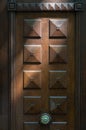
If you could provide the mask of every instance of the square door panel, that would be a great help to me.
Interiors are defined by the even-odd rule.
[[[42,58],[41,53],[42,53],[41,49],[41,45],[24,45],[24,63],[31,64],[40,64],[42,60]]]
[[[50,112],[53,114],[66,114],[67,112],[67,96],[50,96]]]
[[[31,38],[41,38],[41,20],[39,19],[24,19],[24,37]]]
[[[56,71],[58,70],[52,70],[50,71],[49,72],[49,88],[54,89],[63,89],[67,88],[67,81],[68,83],[67,76],[67,71],[63,70],[62,71],[60,70]]]
[[[25,71],[23,72],[23,76],[24,80],[23,78],[24,84],[24,89],[40,89],[41,87],[41,71]]]
[[[50,130],[67,130],[67,122],[52,122],[54,123],[50,124]]]
[[[67,24],[67,19],[50,19],[49,22],[49,34],[50,38],[66,38],[67,36],[67,26],[68,22]]]
[[[49,63],[54,64],[58,63],[62,64],[66,64],[67,62],[67,57],[68,59],[67,54],[67,45],[50,45],[49,50]]]
[[[38,122],[24,122],[24,130],[40,130],[40,124],[39,126]]]
[[[37,114],[41,112],[41,96],[24,96],[24,106],[23,104],[24,110],[24,114]]]

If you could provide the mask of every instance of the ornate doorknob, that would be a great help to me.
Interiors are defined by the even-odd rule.
[[[41,115],[40,119],[40,123],[45,125],[49,124],[51,120],[51,116],[49,114],[45,113]]]

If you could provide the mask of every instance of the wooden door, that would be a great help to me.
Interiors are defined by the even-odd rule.
[[[46,13],[41,12],[43,13],[17,13],[16,16],[16,22],[15,28],[16,32],[15,53],[15,82],[14,91],[15,113],[15,117],[13,117],[15,121],[15,129],[13,130],[46,130],[65,130],[69,129],[70,130],[74,130],[74,123],[75,115],[74,108],[75,110],[74,100],[75,78],[75,65],[74,58],[75,60],[74,49],[75,45],[74,36],[75,32],[74,31],[74,14],[70,13],[58,13],[52,12],[54,13],[44,12]],[[51,119],[48,124],[42,124],[40,120],[41,120],[42,114],[48,113],[51,118]]]

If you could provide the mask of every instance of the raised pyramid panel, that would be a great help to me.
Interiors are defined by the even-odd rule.
[[[37,114],[41,112],[41,97],[39,96],[24,96],[24,106],[23,104],[24,109],[22,110],[24,110],[24,114]]]
[[[42,59],[41,52],[41,45],[24,45],[24,63],[28,63],[29,64],[33,63],[40,64]]]
[[[41,71],[24,71],[23,74],[23,78],[24,84],[23,82],[24,86],[24,89],[40,89],[41,87]]]
[[[67,46],[65,45],[50,45],[49,50],[49,63],[53,64],[52,63],[54,64],[57,63],[61,63],[66,64],[67,62]]]
[[[39,19],[24,19],[24,37],[31,38],[41,38],[41,20]]]
[[[53,114],[66,114],[67,112],[67,96],[50,96],[50,112]]]
[[[67,19],[50,19],[49,22],[49,37],[52,38],[67,38],[67,26],[68,22],[67,24]]]
[[[64,122],[60,121],[62,122],[54,122],[51,124],[50,125],[50,130],[67,130],[67,122]]]
[[[68,83],[67,78],[67,71],[63,70],[62,71],[58,71],[54,70],[56,71],[50,71],[49,74],[49,88],[52,89],[66,89],[67,87],[67,81]]]
[[[24,122],[24,129],[22,130],[42,130],[40,128],[40,124],[37,122]]]

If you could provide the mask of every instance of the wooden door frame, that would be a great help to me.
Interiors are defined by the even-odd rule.
[[[78,12],[71,12],[74,13],[75,17],[75,33],[76,37],[75,44],[76,42],[75,50],[76,54],[75,58],[76,62],[75,61],[76,67],[75,66],[76,70],[76,77],[75,75],[76,79],[75,88],[76,88],[75,93],[75,100],[76,98],[75,105],[76,110],[75,115],[75,130],[80,130],[80,123],[81,125],[80,120],[80,36],[79,38],[80,32],[80,13]],[[14,57],[15,53],[15,27],[16,29],[15,24],[15,20],[16,16],[15,11],[14,12],[10,12],[9,15],[9,21],[10,25],[9,29],[10,27],[9,36],[9,46],[10,54],[9,56],[10,66],[9,70],[11,71],[10,74],[10,84],[12,80],[13,81],[11,85],[11,93],[10,98],[11,96],[10,102],[14,100],[15,100],[14,93],[15,89],[14,91],[15,81],[15,55]],[[11,127],[12,125],[11,129],[14,130],[16,129],[15,126],[15,103],[13,104],[12,102],[11,105],[11,117],[10,122],[11,120]]]
[[[86,96],[86,83],[85,79],[86,79],[85,73],[86,67],[86,58],[84,58],[84,55],[86,55],[85,45],[86,43],[86,35],[85,37],[86,31],[86,24],[85,26],[86,20],[86,8],[84,8],[84,12],[80,13],[76,13],[76,46],[76,72],[77,70],[76,77],[76,89],[77,93],[76,96],[77,100],[76,107],[77,112],[76,113],[76,120],[77,118],[76,126],[75,130],[81,130],[86,129],[86,102],[85,104]],[[1,43],[2,46],[4,43],[4,47],[3,49],[2,47],[2,52],[5,47],[5,52],[4,52],[7,56],[5,60],[7,60],[4,62],[3,58],[2,60],[2,55],[0,55],[1,62],[4,63],[5,67],[7,68],[9,66],[9,69],[4,69],[2,64],[0,64],[0,69],[2,69],[3,73],[0,74],[1,78],[3,76],[4,78],[4,75],[5,72],[8,76],[7,75],[5,79],[6,83],[7,84],[4,84],[4,80],[0,81],[0,83],[3,88],[2,94],[1,97],[2,98],[1,101],[3,102],[2,106],[5,102],[6,103],[8,104],[3,112],[0,116],[0,121],[3,120],[6,124],[6,126],[4,127],[5,124],[0,124],[0,128],[3,130],[10,130],[10,97],[10,87],[7,87],[11,85],[10,84],[11,78],[12,78],[10,74],[13,74],[13,66],[10,66],[13,63],[10,63],[11,58],[13,62],[13,52],[10,53],[10,50],[14,47],[13,44],[11,45],[6,38],[6,44],[5,46],[4,42],[3,37],[0,37]],[[3,23],[5,23],[7,27],[2,30],[4,33],[4,38],[9,32],[9,26],[10,24],[9,17],[7,9],[7,0],[4,0],[0,2],[2,6],[2,10],[0,10],[0,14],[4,13],[2,14],[4,15],[0,15],[0,16],[3,20]],[[6,97],[4,101],[4,93],[6,90]],[[7,18],[8,19],[3,19],[3,17]],[[4,24],[0,23],[1,26],[4,26],[2,25]],[[79,121],[77,116],[77,115],[79,116]],[[8,113],[4,113],[7,111],[8,111]],[[84,0],[85,6],[86,4]],[[11,28],[12,30],[10,31],[13,31],[13,29]],[[8,46],[9,44],[9,48],[8,50]],[[5,13],[2,12],[5,11]],[[9,88],[8,90],[6,89]],[[8,95],[9,92],[9,97]],[[79,103],[79,108],[78,106]],[[9,106],[9,111],[8,109]],[[9,56],[9,60],[8,58]],[[8,81],[9,79],[9,83]],[[78,102],[79,101],[81,102]],[[7,118],[4,118],[5,117]]]
[[[76,23],[75,21],[76,25],[75,24],[76,28],[75,26],[76,33],[76,37],[75,41],[76,45],[75,47],[76,57],[75,55],[76,59],[75,57],[76,63],[75,61],[76,67],[75,66],[76,72],[76,80],[75,87],[75,91],[76,95],[75,93],[76,102],[75,100],[76,108],[76,112],[75,119],[76,121],[75,130],[79,130],[78,129],[80,130],[80,124],[81,126],[80,119],[80,91],[81,87],[80,82],[80,36],[79,38],[80,32],[80,14],[78,13],[76,13]],[[77,116],[78,114],[78,118]]]
[[[75,88],[76,88],[75,93],[75,99],[76,97],[75,105],[76,109],[75,120],[75,130],[80,130],[80,123],[81,125],[80,118],[80,103],[81,105],[80,98],[81,98],[80,95],[81,95],[80,92],[81,91],[80,84],[80,13],[78,12],[74,12],[75,14],[75,33],[76,37],[75,44],[76,42],[75,50],[76,54],[75,58],[76,62],[75,61],[76,65],[76,77],[75,75],[76,79],[76,83]],[[15,16],[16,18],[15,14],[16,16],[15,12],[10,12],[9,17],[10,28],[9,35],[9,47],[10,53],[9,57],[10,65],[9,71],[10,69],[10,76],[9,74],[10,80],[10,84],[12,80],[13,81],[11,85],[10,91],[11,93],[10,98],[11,96],[10,102],[14,100],[15,99],[14,95],[15,77],[15,55],[14,57],[15,53]],[[11,117],[10,121],[11,121],[12,130],[15,130],[15,104],[11,103],[11,107],[10,109],[11,113]],[[15,11],[15,8],[14,9]]]

